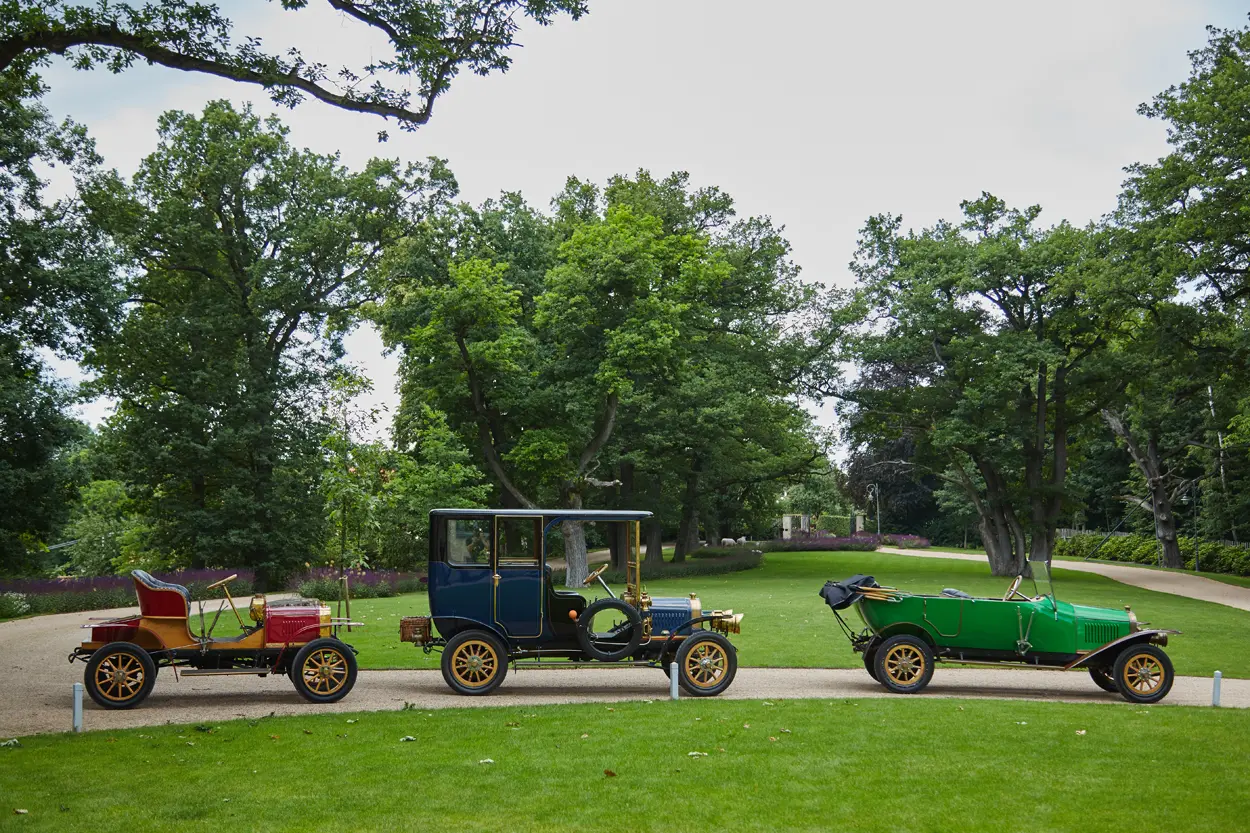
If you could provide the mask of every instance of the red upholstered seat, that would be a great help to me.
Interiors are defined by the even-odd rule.
[[[189,593],[183,586],[158,580],[143,570],[133,570],[132,575],[138,597],[141,615],[146,616],[187,618],[189,614]]]

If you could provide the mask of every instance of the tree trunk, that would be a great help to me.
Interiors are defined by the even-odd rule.
[[[697,507],[701,469],[701,461],[697,457],[693,460],[691,469],[687,476],[682,502],[682,512],[673,559],[674,563],[683,562],[687,554],[699,547],[698,529],[699,525],[699,515]]]
[[[989,559],[992,575],[1011,577],[1027,572],[1025,532],[1012,507],[1004,478],[990,461],[974,456],[974,461],[986,484],[986,493],[984,501],[978,495],[974,501],[978,513],[979,521],[978,525]]]
[[[1154,431],[1150,432],[1145,449],[1138,443],[1122,417],[1104,409],[1102,414],[1112,432],[1123,441],[1136,465],[1144,476],[1150,495],[1157,539],[1161,547],[1164,567],[1183,568],[1183,560],[1179,545],[1171,496],[1166,488],[1162,462],[1158,447],[1158,438]]]
[[[566,571],[565,586],[574,589],[582,587],[589,572],[588,566],[586,538],[583,523],[579,521],[563,521],[561,525],[565,554]],[[564,497],[567,508],[574,509],[582,509],[582,496],[577,492],[569,489]]]
[[[658,518],[654,518],[644,523],[646,542],[646,554],[644,564],[650,565],[663,563],[662,527]]]
[[[565,553],[566,569],[565,587],[574,589],[582,587],[589,572],[587,560],[587,548],[584,528],[581,521],[563,521],[561,525]]]
[[[611,523],[612,533],[609,537],[612,569],[617,570],[624,570],[630,554],[631,536],[629,527],[633,522]],[[618,480],[620,484],[618,488],[618,508],[630,509],[633,500],[634,464],[628,461],[621,461],[619,469]]]

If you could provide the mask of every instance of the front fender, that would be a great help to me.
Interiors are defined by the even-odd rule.
[[[1179,634],[1180,631],[1168,629],[1148,629],[1135,632],[1108,643],[1082,656],[1065,666],[1064,670],[1083,668],[1100,665],[1105,665],[1108,659],[1113,659],[1125,647],[1136,644],[1150,643],[1166,647],[1168,634]]]

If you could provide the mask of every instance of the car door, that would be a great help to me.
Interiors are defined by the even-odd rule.
[[[494,520],[489,514],[475,517],[458,516],[444,520],[445,527],[441,530],[440,559],[430,558],[430,603],[432,615],[484,623],[492,622],[493,615],[493,546]]]
[[[495,562],[493,601],[494,622],[508,635],[519,638],[533,638],[541,636],[544,612],[543,549],[542,518],[538,516],[497,516],[495,520],[494,552]]]

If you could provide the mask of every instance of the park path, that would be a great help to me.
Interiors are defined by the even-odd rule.
[[[360,671],[355,689],[340,703],[326,707],[302,701],[286,678],[223,677],[174,679],[167,669],[161,673],[152,696],[136,710],[106,712],[87,699],[83,717],[86,730],[114,730],[154,725],[202,723],[268,716],[399,710],[407,705],[423,710],[459,707],[496,707],[663,700],[668,698],[668,680],[659,670],[643,668],[585,668],[511,672],[496,693],[483,697],[461,697],[450,692],[437,670]],[[1097,688],[1085,674],[1045,670],[940,668],[921,698],[1008,699],[1093,703],[1141,709]],[[792,669],[741,667],[733,684],[721,698],[775,701],[781,699],[823,699],[853,700],[891,696],[862,669]],[[46,666],[25,669],[19,699],[10,699],[9,682],[0,683],[7,705],[0,713],[0,739],[71,728],[71,683],[81,679],[81,665],[62,664],[48,675]],[[1210,706],[1212,682],[1209,678],[1179,677],[1162,705]],[[1221,706],[1250,709],[1250,680],[1223,680]]]
[[[1243,587],[1177,571],[1156,570],[1139,566],[1063,560],[1052,563],[1054,569],[1093,573],[1127,584],[1145,589],[1211,602],[1250,611],[1250,588]],[[922,550],[887,547],[881,547],[879,552],[911,556],[986,562],[986,556],[937,550]]]

